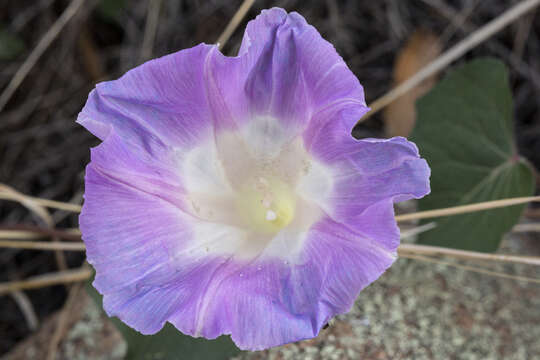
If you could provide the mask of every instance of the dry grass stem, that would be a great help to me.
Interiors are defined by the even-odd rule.
[[[53,221],[48,212],[44,207],[32,198],[23,194],[8,186],[4,184],[0,184],[0,199],[9,200],[18,202],[29,210],[36,214],[40,218],[49,226],[53,226],[54,225]]]
[[[34,309],[33,305],[28,297],[24,292],[20,291],[14,291],[10,293],[10,294],[13,299],[18,306],[22,313],[24,317],[26,323],[29,329],[33,331],[37,330],[39,326],[39,321]]]
[[[533,202],[540,202],[540,196],[535,196],[531,197],[520,197],[497,200],[477,203],[432,210],[417,212],[408,214],[398,215],[395,217],[397,222],[404,221],[438,217],[454,215],[473,212],[497,208]]]
[[[22,205],[26,207],[33,212],[44,221],[48,228],[54,231],[55,224],[53,219],[45,207],[33,198],[25,195],[6,185],[0,183],[0,200],[4,196],[18,202]],[[60,251],[55,251],[55,259],[59,270],[67,270],[67,263],[64,254]],[[53,236],[53,241],[56,240]]]
[[[159,20],[159,16],[162,4],[162,0],[152,0],[148,2],[148,9],[147,13],[145,29],[144,34],[143,41],[140,54],[140,60],[145,61],[151,58],[153,50],[155,37]]]
[[[81,241],[81,234],[79,229],[69,229],[61,230],[24,225],[17,226],[0,226],[0,239],[24,239],[28,240],[51,237],[65,240],[76,241]]]
[[[517,232],[540,232],[540,223],[526,223],[524,224],[517,224],[512,230],[512,231]]]
[[[406,257],[409,255],[441,255],[464,259],[473,260],[504,262],[540,266],[540,257],[524,256],[501,254],[494,254],[454,249],[450,248],[412,244],[401,244],[398,249],[398,255],[401,257]]]
[[[47,237],[47,235],[41,233],[29,231],[21,230],[0,230],[0,239],[36,239],[43,238]]]
[[[523,197],[504,199],[459,206],[445,208],[412,213],[408,214],[398,215],[395,217],[398,222],[403,221],[419,219],[453,215],[464,213],[479,211],[531,202],[540,202],[540,196],[535,196],[531,197]],[[17,193],[13,194],[5,191],[6,186],[0,183],[0,199],[17,201],[37,212],[41,211],[35,205],[48,207],[66,211],[76,212],[80,212],[82,207],[80,205],[33,197]],[[72,234],[79,234],[80,232],[74,229]],[[515,230],[518,231],[526,231],[524,230]],[[520,226],[516,226],[518,229]]]
[[[49,273],[32,277],[25,280],[0,283],[0,296],[14,291],[28,289],[33,289],[56,285],[73,283],[88,280],[92,275],[92,270],[87,266],[83,266],[78,269],[68,270],[53,273]]]
[[[540,4],[540,0],[524,0],[512,7],[502,14],[468,36],[457,44],[440,55],[437,59],[427,65],[413,76],[370,104],[371,111],[358,121],[357,124],[367,119],[385,107],[392,102],[420,84],[426,79],[440,71],[467,52],[531,10]]]
[[[398,250],[399,256],[405,256],[409,254],[438,255],[442,255],[471,260],[480,260],[515,263],[540,266],[540,257],[523,256],[499,254],[491,254],[469,251],[440,247],[411,244],[401,244]],[[79,243],[26,241],[15,240],[13,241],[5,240],[0,240],[0,247],[24,249],[43,250],[83,251],[85,251],[85,243]],[[423,226],[410,230],[418,232],[418,230],[426,231],[434,227],[435,223],[430,223]],[[411,236],[407,235],[401,237]]]
[[[499,56],[506,60],[514,69],[518,73],[525,79],[529,81],[538,89],[540,89],[540,75],[536,70],[532,68],[513,52],[509,51],[506,47],[497,41],[493,41],[486,44],[489,49]],[[467,22],[467,18],[462,13],[455,10],[445,2],[441,0],[420,0],[423,2],[432,7],[443,16],[452,21],[458,20],[461,26],[459,27],[460,31],[466,34],[474,32],[476,27]],[[532,18],[534,14],[530,14],[529,17]]]
[[[85,2],[85,0],[73,0],[56,21],[40,40],[38,44],[26,59],[15,74],[8,85],[0,95],[0,112],[2,111],[20,85],[45,51],[51,44],[71,18],[76,14]]]
[[[38,241],[16,240],[0,240],[0,248],[32,249],[33,250],[44,250],[67,251],[85,251],[84,243],[80,242],[46,242]]]
[[[254,0],[244,0],[243,2],[234,15],[224,30],[219,37],[217,41],[218,48],[221,50],[225,46],[229,39],[254,3]]]
[[[436,227],[436,223],[435,222],[431,222],[423,225],[419,226],[409,229],[400,231],[400,237],[401,239],[410,237],[415,236],[422,233],[430,230]]]
[[[429,257],[420,255],[410,255],[408,254],[400,257],[434,263],[441,265],[454,267],[468,271],[479,273],[496,277],[514,280],[535,283],[540,284],[540,279],[522,276],[516,275],[512,275],[479,267],[472,266],[459,264],[451,262],[444,261]]]
[[[7,200],[16,201],[27,207],[38,214],[42,218],[45,216],[43,210],[41,210],[42,207],[46,207],[61,210],[78,213],[82,210],[80,205],[56,201],[52,200],[33,197],[26,195],[22,194],[7,186],[3,184],[0,184],[0,199]]]
[[[69,291],[68,297],[61,312],[57,322],[56,327],[48,347],[47,360],[55,360],[59,344],[64,336],[67,329],[67,325],[74,305],[75,305],[75,300],[82,287],[82,284],[78,283],[72,286]]]

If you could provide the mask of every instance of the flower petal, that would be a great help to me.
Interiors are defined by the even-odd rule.
[[[393,202],[426,195],[429,191],[429,169],[414,145],[402,138],[356,141],[349,136],[352,125],[367,111],[362,87],[333,48],[300,15],[271,8],[249,23],[238,57],[224,57],[215,46],[201,45],[146,63],[117,80],[98,85],[77,120],[104,141],[92,153],[92,162],[87,166],[85,203],[79,219],[89,261],[96,269],[95,287],[103,294],[105,310],[145,334],[157,333],[167,320],[187,334],[212,338],[228,333],[242,349],[257,350],[315,336],[331,317],[349,310],[360,290],[381,275],[394,260],[400,236],[393,214]],[[247,178],[271,184],[264,176],[280,181],[294,193],[295,215],[276,232],[265,233],[238,215],[238,197]]]
[[[334,112],[351,107],[359,107],[361,116],[368,110],[365,104],[362,86],[330,43],[323,39],[316,29],[308,24],[302,16],[294,12],[287,14],[283,9],[273,8],[269,10],[263,10],[255,20],[249,21],[238,57],[232,62],[220,56],[214,56],[212,80],[223,96],[230,109],[233,118],[239,120],[260,116],[271,116],[283,122],[283,126],[296,133],[310,126],[320,127],[329,117],[312,117],[319,112],[329,108]],[[359,115],[348,124],[359,119]]]
[[[111,130],[104,142],[92,151],[92,162],[87,166],[85,182],[86,187],[84,204],[80,217],[80,226],[86,246],[88,260],[96,269],[95,287],[104,297],[104,307],[108,314],[117,316],[130,326],[145,334],[156,333],[174,313],[199,301],[198,292],[204,292],[204,286],[213,276],[214,270],[200,254],[208,255],[203,248],[228,242],[227,235],[232,245],[241,240],[241,235],[230,231],[230,227],[215,228],[202,234],[197,234],[206,222],[198,220],[184,211],[183,189],[179,184],[179,178],[175,171],[175,153],[164,149],[150,153],[127,142]],[[183,257],[190,256],[186,262]]]
[[[395,259],[395,252],[378,246],[376,240],[354,232],[327,218],[318,223],[309,233],[301,263],[293,264],[285,261],[262,259],[246,264],[229,261],[216,268],[212,279],[205,287],[206,291],[197,295],[201,297],[199,302],[188,308],[183,308],[169,320],[178,328],[187,334],[214,338],[224,333],[229,334],[240,349],[259,350],[317,336],[318,332],[333,316],[349,311],[359,291],[381,275]],[[391,236],[400,238],[394,223]],[[393,220],[392,214],[388,213],[389,219]]]
[[[91,150],[91,162],[88,167],[112,180],[134,188],[138,190],[160,198],[180,208],[183,207],[182,198],[184,191],[178,169],[178,158],[174,150],[167,147],[155,146],[150,152],[128,143],[117,134],[115,130],[111,130],[106,140]]]
[[[85,106],[79,115],[78,122],[102,140],[104,139],[113,127],[120,136],[142,146],[148,146],[149,142],[185,147],[200,140],[212,127],[212,117],[203,75],[206,59],[216,46],[202,44],[195,47],[149,61],[133,69],[117,80],[99,83],[91,93]]]
[[[85,203],[80,218],[80,225],[87,251],[88,260],[96,270],[94,285],[98,291],[104,295],[104,307],[109,315],[116,315],[129,325],[144,333],[155,333],[162,327],[166,319],[166,313],[176,304],[164,299],[137,305],[137,300],[141,292],[155,295],[155,289],[165,288],[175,274],[169,255],[175,247],[175,242],[189,237],[189,233],[179,210],[173,205],[147,193],[136,189],[132,186],[112,179],[92,166],[88,166],[86,176],[86,184]]]
[[[416,146],[404,138],[355,140],[350,137],[344,137],[341,128],[337,125],[328,125],[324,132],[328,137],[319,139],[311,149],[313,155],[325,164],[332,166],[330,173],[332,178],[333,188],[324,191],[311,185],[314,181],[309,179],[299,186],[300,193],[316,202],[321,208],[335,220],[356,228],[362,229],[363,225],[358,223],[358,217],[368,208],[374,204],[387,200],[397,202],[415,198],[421,198],[430,192],[429,183],[430,170],[425,160],[420,158]]]
[[[395,224],[388,235],[384,226],[360,235],[326,217],[305,234],[290,232],[284,235],[283,251],[289,252],[299,236],[305,236],[298,262],[288,261],[273,254],[249,262],[234,259],[218,247],[229,242],[241,247],[244,235],[230,227],[187,219],[172,196],[176,187],[165,182],[153,188],[164,174],[160,168],[170,166],[167,157],[156,156],[153,162],[146,162],[149,155],[128,144],[112,132],[102,145],[93,150],[92,162],[87,169],[85,204],[80,218],[89,261],[96,267],[95,287],[104,295],[104,307],[109,314],[117,316],[129,325],[146,334],[156,333],[167,320],[187,334],[212,338],[229,333],[240,348],[253,350],[261,349],[315,336],[330,318],[349,309],[360,289],[380,275],[391,262],[393,249],[378,246],[370,236],[374,234],[391,238],[399,237]],[[373,214],[383,214],[379,217],[393,220],[391,202],[386,202],[384,211],[368,209],[357,221],[368,224]],[[279,253],[279,244],[272,243],[268,251]]]

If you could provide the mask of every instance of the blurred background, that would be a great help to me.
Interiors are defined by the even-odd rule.
[[[139,1],[117,0],[90,0],[84,2],[49,45],[0,111],[0,182],[32,196],[78,203],[82,203],[84,168],[89,160],[89,148],[98,145],[97,139],[74,122],[95,82],[117,78],[131,68],[147,60],[202,43],[215,43],[241,4],[241,0],[161,0]],[[360,352],[370,359],[407,358],[407,349],[415,344],[425,358],[439,358],[429,340],[439,337],[447,358],[461,358],[467,351],[482,358],[540,358],[540,349],[533,342],[539,338],[540,313],[533,311],[539,288],[530,288],[455,272],[450,281],[442,268],[429,264],[407,270],[417,283],[409,284],[414,290],[425,275],[437,284],[420,289],[433,304],[407,303],[412,293],[403,293],[399,281],[391,278],[360,299],[374,302],[371,308],[357,308],[351,318],[340,319],[315,342],[279,350],[272,356],[307,358],[352,358]],[[245,24],[263,9],[276,6],[300,13],[331,42],[363,84],[368,104],[386,92],[397,82],[413,74],[430,58],[453,45],[518,1],[499,0],[423,0],[347,1],[257,0],[223,49],[224,54],[233,55],[238,51]],[[519,152],[540,168],[540,19],[533,11],[474,49],[459,61],[481,56],[497,57],[509,66],[514,99],[515,127]],[[0,93],[5,89],[43,37],[56,23],[70,2],[65,0],[0,0]],[[48,328],[51,333],[51,320],[66,301],[67,291],[63,285],[25,291],[22,295],[0,296],[0,356],[15,348],[16,344]],[[7,249],[0,249],[0,281],[5,282],[56,271],[61,264],[53,252]],[[19,225],[44,227],[48,225],[19,204],[0,200],[0,229],[23,228]],[[386,137],[384,121],[391,122],[392,114],[379,113],[355,128],[353,134],[358,137]],[[406,323],[410,330],[397,329],[392,325],[366,329],[370,322],[368,313],[390,316],[411,316]],[[56,228],[78,228],[77,216],[63,211],[51,213]],[[522,295],[497,306],[484,292],[474,295],[480,286],[488,286],[487,292]],[[434,307],[435,324],[423,324],[413,315],[416,308]],[[85,259],[83,252],[65,252],[65,267],[79,267]],[[446,302],[444,291],[459,299],[447,312],[435,302]],[[489,317],[501,313],[507,314],[509,323],[490,324]],[[114,337],[114,329],[102,325],[100,342]],[[402,70],[396,68],[396,57],[410,56]],[[424,331],[428,326],[442,326],[438,336]],[[491,307],[479,316],[477,306],[485,301]],[[335,345],[335,338],[348,336],[357,339]],[[532,251],[537,251],[539,238],[532,235]],[[36,351],[27,358],[41,359],[40,350]],[[393,338],[396,344],[385,344],[385,337]],[[111,353],[98,355],[105,359],[114,358]],[[513,327],[512,322],[519,321],[521,330]],[[436,313],[443,314],[450,319],[438,319]],[[484,328],[474,328],[483,321]]]

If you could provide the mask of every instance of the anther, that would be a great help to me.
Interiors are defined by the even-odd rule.
[[[269,209],[266,213],[266,220],[271,221],[273,221],[277,219],[277,215],[274,211],[270,210]]]

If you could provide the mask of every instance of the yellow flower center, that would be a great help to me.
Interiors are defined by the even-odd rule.
[[[239,194],[237,200],[237,208],[239,213],[251,228],[257,232],[269,234],[278,232],[281,229],[289,224],[293,219],[296,205],[296,199],[289,185],[278,179],[269,179],[264,177],[260,177],[244,185]]]

